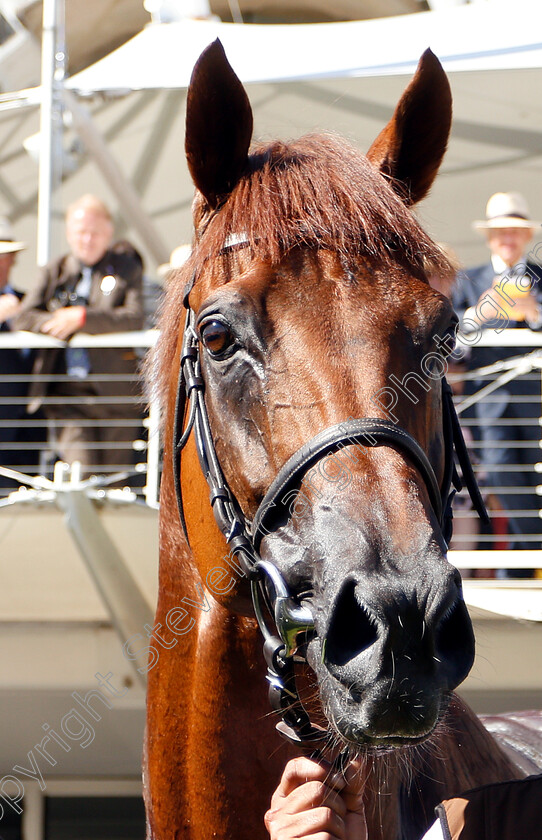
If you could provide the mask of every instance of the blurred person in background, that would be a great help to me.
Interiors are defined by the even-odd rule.
[[[485,235],[491,258],[482,265],[458,273],[453,300],[461,322],[460,327],[463,335],[486,327],[500,331],[506,328],[541,330],[542,323],[542,269],[535,258],[536,250],[530,245],[535,232],[542,223],[531,220],[527,201],[518,193],[495,193],[487,203],[485,220],[473,222],[474,228]],[[540,459],[540,430],[541,400],[540,371],[535,369],[532,373],[514,378],[475,405],[475,415],[479,422],[480,438],[480,459],[487,475],[487,483],[493,487],[508,520],[509,547],[524,550],[540,549],[541,520],[538,515],[540,505],[536,490],[539,479],[534,466]],[[473,339],[469,368],[476,369],[515,356],[524,355],[530,348],[477,347]],[[533,577],[533,571],[528,568],[497,573],[504,577]],[[476,390],[487,384],[487,380],[477,380]]]
[[[144,320],[142,293],[143,264],[139,253],[126,241],[113,243],[113,222],[109,209],[98,197],[86,194],[68,207],[66,218],[66,236],[70,251],[41,269],[37,283],[25,298],[14,321],[16,328],[41,333],[67,342],[65,349],[42,349],[36,355],[33,373],[42,377],[31,385],[29,412],[33,414],[41,405],[53,431],[51,443],[60,458],[68,463],[81,462],[84,473],[114,472],[133,463],[132,442],[138,435],[138,421],[142,418],[136,377],[139,359],[133,349],[87,349],[71,347],[68,340],[78,332],[94,334],[141,330]]]
[[[32,359],[29,352],[18,348],[0,348],[0,374],[4,380],[0,382],[0,447],[2,451],[0,465],[10,468],[19,469],[28,458],[24,450],[24,444],[27,440],[27,433],[21,426],[21,420],[26,416],[26,408],[23,401],[28,391],[28,382],[23,378],[30,373]],[[0,218],[0,333],[6,333],[12,331],[12,320],[20,309],[23,293],[12,286],[10,280],[10,275],[18,253],[27,247],[24,242],[16,240],[11,224],[6,218]],[[15,489],[18,484],[0,475],[0,488]]]
[[[151,329],[156,328],[159,318],[161,307],[164,301],[164,293],[171,273],[182,266],[190,256],[191,248],[190,244],[183,244],[175,248],[170,255],[169,262],[158,266],[156,272],[156,278],[144,276],[143,281],[143,293],[145,317],[145,329]]]

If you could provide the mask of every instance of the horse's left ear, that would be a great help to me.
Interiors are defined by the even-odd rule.
[[[452,110],[452,100],[450,86],[446,75],[439,61],[428,48],[421,57],[415,75],[403,94],[390,121],[375,140],[367,154],[368,159],[389,180],[391,185],[406,204],[411,205],[421,200],[428,192],[436,175],[446,149],[451,124]]]
[[[228,62],[222,45],[218,38],[204,50],[197,62],[192,73],[187,99],[185,148],[189,170],[195,185],[203,195],[211,209],[216,209],[223,197],[229,194],[239,179],[245,166],[253,128],[252,110],[245,90]]]

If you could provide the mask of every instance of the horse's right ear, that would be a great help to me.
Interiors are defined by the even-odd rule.
[[[388,125],[383,129],[370,148],[367,157],[382,174],[406,204],[411,205],[419,201],[427,194],[436,175],[446,149],[451,125],[452,101],[450,86],[446,75],[439,61],[428,48],[421,57],[415,75],[403,94]]]
[[[185,151],[189,170],[195,185],[202,194],[211,209],[215,209],[224,197],[230,193],[239,179],[245,167],[253,128],[252,110],[245,90],[228,62],[222,45],[218,38],[203,51],[193,70],[187,96]]]

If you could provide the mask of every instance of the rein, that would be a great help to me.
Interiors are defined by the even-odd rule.
[[[193,430],[200,465],[208,485],[211,505],[217,525],[250,582],[254,612],[263,638],[271,707],[283,717],[276,727],[288,740],[298,743],[322,742],[327,736],[326,731],[314,726],[302,704],[296,686],[294,663],[306,661],[301,651],[314,629],[314,619],[308,607],[298,602],[276,567],[258,555],[262,539],[288,518],[288,509],[307,471],[326,455],[350,445],[391,446],[400,450],[422,476],[444,540],[448,545],[452,534],[452,499],[462,486],[454,461],[455,451],[474,507],[482,519],[487,521],[487,514],[476,480],[454,406],[451,388],[443,377],[442,384],[443,428],[445,452],[444,478],[440,488],[433,468],[419,443],[405,430],[387,421],[376,418],[349,419],[319,433],[297,450],[279,471],[260,504],[252,522],[246,519],[222,472],[215,449],[204,397],[204,383],[201,373],[199,342],[195,329],[195,312],[189,307],[188,297],[195,280],[195,272],[184,294],[184,304],[187,311],[183,337],[174,418],[173,475],[178,511],[187,542],[188,536],[183,509],[180,469],[181,452]],[[272,618],[276,629],[269,628],[266,610]],[[186,403],[188,401],[188,418],[183,432]]]

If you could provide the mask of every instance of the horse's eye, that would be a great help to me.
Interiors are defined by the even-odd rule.
[[[225,354],[227,350],[233,346],[235,341],[233,334],[226,324],[219,320],[215,319],[210,319],[201,325],[199,331],[201,340],[204,346],[212,356],[220,356]]]

